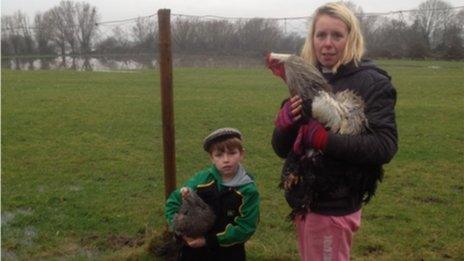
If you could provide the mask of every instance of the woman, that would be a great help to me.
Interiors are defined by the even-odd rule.
[[[293,220],[296,226],[301,260],[349,260],[352,235],[360,227],[362,203],[367,203],[375,191],[378,182],[382,177],[382,165],[389,162],[397,151],[397,133],[394,109],[396,98],[396,92],[387,73],[377,67],[371,62],[362,58],[364,50],[363,38],[356,17],[343,3],[329,3],[318,8],[315,13],[301,56],[320,70],[335,92],[339,92],[348,89],[353,91],[363,99],[365,104],[364,112],[368,122],[368,129],[359,135],[341,135],[326,130],[319,122],[313,119],[303,121],[301,115],[301,100],[298,96],[292,97],[284,102],[276,119],[276,126],[272,139],[273,148],[278,156],[286,159],[284,171],[297,160],[297,172],[304,178],[286,192],[286,198],[293,211]],[[310,148],[320,151],[313,157],[288,157]]]

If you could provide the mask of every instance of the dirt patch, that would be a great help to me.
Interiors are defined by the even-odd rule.
[[[119,249],[125,247],[138,247],[144,244],[144,240],[143,235],[138,235],[134,237],[131,237],[123,235],[110,235],[107,239],[108,246],[113,249]]]
[[[374,244],[370,245],[361,246],[363,255],[368,256],[373,255],[377,255],[383,253],[385,249],[384,248],[382,245],[378,244]]]
[[[464,186],[458,185],[454,185],[451,187],[452,191],[459,193],[462,193],[464,190]]]
[[[447,254],[443,254],[442,257],[445,259],[452,259],[453,257],[451,255]]]
[[[144,234],[140,233],[134,236],[120,235],[115,235],[113,234],[106,237],[96,236],[98,235],[91,235],[80,239],[80,243],[82,247],[91,247],[91,248],[95,247],[99,249],[105,249],[109,248],[115,250],[127,247],[138,247],[142,246],[145,242]]]
[[[160,233],[154,233],[148,243],[146,247],[147,252],[154,256],[156,260],[162,259],[170,261],[173,260],[178,260],[177,256],[181,245],[179,241],[175,238],[173,234],[167,231]]]
[[[83,238],[82,237],[80,241],[81,245],[85,246],[89,246],[90,245],[94,242],[98,240],[100,238],[96,235],[90,235],[92,236],[88,236]]]
[[[414,200],[424,203],[435,204],[441,204],[445,203],[445,200],[442,199],[437,197],[431,196],[427,196],[425,197],[413,197]]]

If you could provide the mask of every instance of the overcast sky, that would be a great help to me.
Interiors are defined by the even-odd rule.
[[[154,14],[158,9],[165,8],[171,9],[171,13],[195,15],[214,15],[228,17],[292,17],[309,16],[320,5],[329,1],[317,0],[123,0],[94,0],[90,1],[83,1],[97,7],[100,18],[100,22],[125,19]],[[31,23],[35,14],[39,12],[43,12],[59,4],[60,0],[1,0],[1,15],[10,15],[19,9],[27,14]],[[355,4],[362,7],[365,12],[383,12],[413,9],[417,8],[424,0],[353,0]],[[460,6],[464,6],[464,0],[447,0],[453,7]]]

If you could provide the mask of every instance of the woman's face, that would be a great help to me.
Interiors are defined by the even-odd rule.
[[[328,69],[332,69],[333,67],[341,58],[347,42],[348,33],[348,29],[345,23],[340,20],[340,19],[332,17],[328,15],[320,15],[317,19],[315,24],[313,40],[314,50],[317,58],[320,64]]]

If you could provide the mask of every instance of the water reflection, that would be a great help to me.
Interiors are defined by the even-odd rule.
[[[62,70],[67,69],[83,71],[94,71],[117,70],[134,70],[155,68],[156,64],[149,59],[143,57],[135,58],[127,58],[121,57],[117,58],[95,57],[75,57],[67,56],[65,57],[57,57],[49,58],[51,57],[26,58],[20,57],[8,58],[2,58],[2,68],[6,68],[14,70]]]
[[[93,57],[89,56],[81,57],[73,57],[69,56],[63,57],[16,57],[12,57],[2,58],[2,68],[17,70],[63,70],[67,69],[83,71],[133,70],[154,69],[158,68],[158,62],[155,55],[148,55],[130,56],[103,56]],[[258,58],[227,56],[182,55],[173,55],[173,67],[225,67],[244,68],[262,66],[262,60]]]

